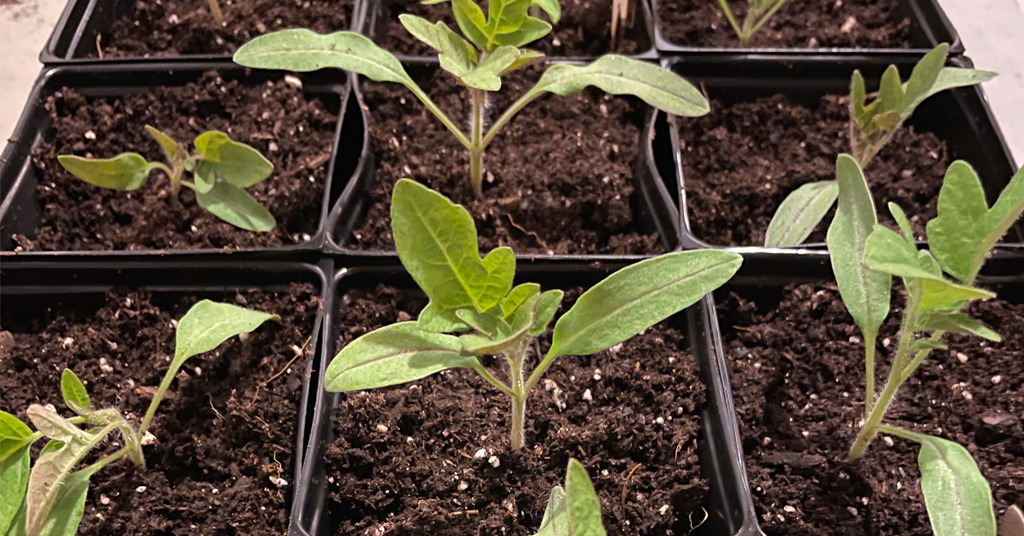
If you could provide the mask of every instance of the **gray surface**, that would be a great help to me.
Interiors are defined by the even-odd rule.
[[[1024,103],[1019,102],[1024,96],[1024,53],[1014,38],[1024,26],[1024,0],[940,0],[967,45],[967,54],[974,59],[978,67],[997,71],[1001,74],[999,78],[985,84],[986,91],[1009,143],[1019,163],[1024,160]],[[37,56],[61,12],[65,0],[0,0],[0,105],[0,135],[6,136],[12,132],[30,88],[40,69]]]

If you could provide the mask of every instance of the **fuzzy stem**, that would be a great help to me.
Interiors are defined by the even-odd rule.
[[[483,136],[484,112],[487,96],[485,91],[471,88],[472,113],[470,157],[470,171],[471,181],[474,193],[478,198],[483,196],[482,187],[483,178],[482,165],[484,146],[482,142]]]
[[[455,137],[464,147],[468,148],[472,147],[469,138],[456,125],[429,97],[423,90],[414,84],[407,86],[410,90],[427,108]]]
[[[866,420],[874,408],[876,386],[875,379],[876,335],[869,337],[865,337],[865,370],[866,374],[865,391],[865,418]]]
[[[141,439],[145,434],[155,415],[156,410],[159,404],[162,400],[171,383],[174,379],[176,371],[175,369],[168,369],[164,377],[156,391],[145,414],[136,436]]]
[[[512,395],[511,399],[512,403],[511,444],[514,450],[522,449],[525,443],[525,407],[529,389],[524,382],[523,373],[523,368],[527,346],[525,345],[506,356],[509,365]]]

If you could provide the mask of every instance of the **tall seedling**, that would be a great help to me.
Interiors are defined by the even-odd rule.
[[[325,373],[325,389],[341,393],[407,383],[450,368],[472,369],[511,400],[511,444],[516,450],[524,446],[526,400],[547,369],[560,357],[591,355],[616,345],[685,308],[730,279],[743,261],[737,253],[714,250],[680,252],[646,260],[619,270],[584,293],[554,325],[550,347],[541,359],[534,341],[543,334],[555,316],[564,293],[560,290],[541,291],[539,284],[525,283],[513,287],[515,256],[509,247],[496,248],[481,259],[471,214],[438,193],[405,178],[394,187],[391,213],[394,237],[400,261],[430,301],[417,320],[386,326],[356,339],[335,356]],[[502,356],[508,368],[505,382],[482,365],[479,356]],[[531,348],[541,361],[531,372],[525,369]]]
[[[866,169],[869,163],[890,140],[921,103],[930,97],[945,90],[973,85],[992,79],[997,73],[981,70],[945,67],[949,45],[941,44],[925,56],[915,67],[907,82],[902,82],[896,65],[890,65],[883,75],[876,98],[868,104],[864,79],[859,70],[853,72],[850,96],[850,139],[852,155],[861,168]],[[836,179],[804,184],[789,194],[777,210],[766,232],[764,247],[787,247],[801,245],[818,225],[835,203],[840,188]]]
[[[196,304],[177,323],[174,357],[141,422],[137,428],[115,408],[94,408],[84,385],[70,369],[63,370],[60,387],[64,403],[78,416],[66,418],[42,405],[34,404],[27,409],[27,415],[37,431],[33,430],[9,413],[0,410],[0,536],[75,536],[83,514],[90,478],[106,466],[128,456],[140,469],[145,467],[142,444],[159,405],[179,370],[189,358],[214,349],[233,336],[251,332],[275,315],[249,310],[232,305],[203,300]],[[114,432],[122,436],[123,447],[79,469],[89,454]],[[30,451],[33,444],[43,438],[48,440],[30,469]]]
[[[374,80],[398,83],[408,88],[469,152],[471,186],[477,195],[482,195],[484,152],[500,130],[525,106],[547,92],[564,96],[578,93],[588,86],[594,86],[612,94],[634,95],[652,106],[678,116],[701,116],[709,111],[707,101],[699,91],[680,77],[655,65],[616,55],[605,55],[587,65],[556,64],[546,70],[533,88],[527,91],[486,128],[485,113],[489,93],[500,90],[503,75],[544,58],[542,53],[524,47],[550,32],[551,24],[530,14],[531,6],[544,10],[556,24],[561,12],[557,0],[489,0],[487,16],[473,0],[450,0],[461,35],[442,22],[431,23],[422,18],[407,14],[400,15],[401,22],[412,35],[437,51],[440,65],[468,89],[470,114],[468,135],[443,112],[412,79],[395,56],[358,33],[344,31],[323,35],[304,29],[285,30],[259,37],[241,47],[234,55],[234,62],[250,67],[304,72],[333,67],[345,69]],[[429,0],[425,3],[440,3],[448,0]]]
[[[995,294],[976,285],[975,280],[992,248],[1024,211],[1024,168],[1013,177],[994,205],[989,208],[977,173],[964,161],[953,162],[945,177],[938,200],[938,216],[926,225],[931,250],[918,251],[907,217],[899,206],[889,202],[888,207],[899,228],[898,232],[878,224],[868,185],[855,158],[844,154],[836,161],[840,203],[827,236],[832,265],[842,298],[865,341],[865,418],[849,454],[850,461],[860,459],[877,433],[890,434],[918,443],[923,496],[936,535],[996,536],[996,527],[990,489],[968,451],[954,442],[884,423],[884,416],[899,390],[934,350],[947,349],[942,338],[948,333],[972,334],[996,342],[1000,336],[963,311],[971,302],[993,298]],[[882,393],[876,392],[875,375],[877,335],[890,307],[891,276],[900,277],[907,292],[896,349]]]

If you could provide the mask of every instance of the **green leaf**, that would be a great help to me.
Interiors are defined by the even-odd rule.
[[[696,117],[709,113],[708,102],[698,89],[682,78],[668,70],[655,65],[617,55],[610,54],[601,57],[591,63],[584,66],[565,64],[556,64],[547,69],[538,82],[528,93],[535,94],[549,92],[563,96],[578,93],[588,86],[594,86],[608,93],[618,95],[626,94],[636,96],[648,104],[673,115]]]
[[[535,283],[526,283],[515,286],[501,301],[500,304],[503,318],[508,318],[525,302],[534,295],[540,294],[540,285]]]
[[[547,22],[535,17],[527,16],[517,30],[509,33],[499,34],[493,37],[493,46],[506,46],[521,47],[532,43],[550,33],[552,26]]]
[[[477,331],[489,337],[496,337],[501,333],[508,332],[510,328],[507,322],[499,316],[486,312],[478,312],[472,309],[460,309],[456,312],[456,316]]]
[[[436,50],[441,51],[441,46],[437,34],[435,25],[431,23],[424,18],[409,14],[400,14],[399,19],[401,23],[412,36]]]
[[[519,48],[518,51],[519,54],[515,61],[501,73],[503,75],[510,72],[524,67],[543,59],[546,56],[541,52],[530,49]]]
[[[143,157],[136,153],[124,153],[113,158],[107,159],[93,159],[80,157],[72,155],[59,155],[58,160],[62,167],[76,177],[84,181],[99,187],[123,191],[130,191],[138,189],[145,183],[153,166]]]
[[[509,46],[500,46],[489,57],[478,65],[466,76],[462,78],[462,82],[470,87],[487,91],[498,91],[501,86],[501,75],[514,65],[520,53],[516,48]]]
[[[214,349],[230,338],[243,333],[250,333],[268,320],[280,320],[277,315],[247,309],[230,304],[214,302],[209,300],[202,300],[194,305],[177,323],[175,345],[175,354],[167,373],[174,376],[187,359]]]
[[[494,45],[493,37],[499,34],[507,34],[518,30],[523,24],[527,16],[527,12],[532,0],[488,0],[488,19],[484,31],[488,39],[488,51]]]
[[[601,351],[630,338],[651,326],[688,307],[729,280],[739,268],[743,258],[736,253],[714,250],[697,250],[668,254],[642,261],[617,271],[584,293],[568,311],[555,323],[552,342],[547,356],[574,355],[587,355]]]
[[[565,500],[565,491],[561,486],[557,486],[552,489],[538,532],[533,536],[569,536],[568,515]]]
[[[941,350],[948,349],[947,345],[940,342],[929,339],[917,339],[910,345],[910,352],[915,353],[920,351]]]
[[[276,226],[276,221],[273,215],[265,208],[251,195],[244,190],[227,182],[217,181],[208,192],[196,191],[196,198],[199,205],[222,220],[242,229],[255,232],[263,232],[273,230]]]
[[[22,506],[27,486],[30,469],[30,450],[28,445],[23,443],[20,447],[13,451],[0,462],[0,535],[7,534]],[[0,439],[0,443],[15,443],[16,440],[4,438]]]
[[[1011,505],[1004,514],[1000,521],[998,532],[999,536],[1024,536],[1024,512],[1017,505]]]
[[[61,493],[69,473],[88,453],[92,444],[80,438],[76,437],[66,442],[60,441],[51,441],[41,452],[30,472],[26,498],[26,536],[35,536],[63,534],[50,528],[58,524],[68,509],[63,503],[61,512],[56,510]]]
[[[915,239],[911,225],[905,213],[899,205],[893,202],[889,202],[887,205],[891,215],[892,215],[905,239],[909,243],[914,243]]]
[[[826,239],[832,267],[843,302],[867,341],[874,341],[880,327],[889,311],[891,279],[889,275],[869,269],[865,264],[868,238],[877,221],[874,205],[864,174],[854,158],[846,154],[842,154],[837,158],[836,171],[839,186],[838,207],[834,218],[828,230]]]
[[[918,464],[922,474],[921,487],[933,531],[936,536],[996,536],[996,525],[991,492],[988,484],[969,452],[959,444],[937,437],[915,434],[921,446],[918,458]]]
[[[456,314],[458,310],[453,308],[446,309],[435,302],[430,302],[420,313],[418,320],[418,324],[420,328],[426,331],[438,333],[446,333],[464,331],[472,328],[458,318]]]
[[[866,102],[866,88],[863,76],[859,70],[854,70],[851,81],[851,102],[850,107],[851,117],[859,124],[863,127],[869,116],[866,112],[865,108]]]
[[[423,331],[418,327],[416,322],[404,322],[383,327],[356,339],[337,354],[327,368],[324,383],[325,388],[330,391],[343,392],[389,386],[413,381],[450,368],[474,368],[479,365],[475,358],[461,354],[462,345],[457,337]]]
[[[75,536],[82,518],[89,485],[89,479],[99,469],[87,468],[68,475],[56,497],[52,508],[39,536]]]
[[[168,160],[172,162],[180,151],[180,147],[177,141],[161,131],[149,125],[145,125],[145,130],[160,146]]]
[[[26,505],[24,501],[20,501],[20,507],[17,509],[6,533],[0,533],[8,536],[25,536],[25,525]]]
[[[531,5],[540,9],[548,15],[552,23],[557,25],[559,23],[561,16],[561,7],[558,0],[532,0]]]
[[[1024,211],[1024,167],[1012,178],[990,210],[979,177],[972,167],[964,161],[956,161],[948,169],[940,191],[938,203],[938,216],[927,224],[928,238],[932,251],[945,271],[965,283],[973,281],[990,251]]]
[[[483,50],[487,50],[487,37],[484,30],[486,26],[486,22],[484,14],[481,8],[472,0],[452,0],[453,12],[457,23],[463,35],[464,35],[479,48]]]
[[[882,110],[886,111],[895,110],[899,110],[904,94],[898,70],[895,65],[890,65],[883,74],[880,84],[878,99],[880,103]]]
[[[927,98],[930,90],[934,85],[945,63],[948,53],[948,44],[942,43],[924,56],[915,66],[905,88],[905,93],[898,109],[904,114],[909,115],[920,102]]]
[[[977,288],[958,284],[942,279],[921,279],[922,295],[919,307],[919,311],[923,312],[946,309],[952,307],[958,307],[975,300],[987,300],[995,297],[995,293]]]
[[[273,164],[254,148],[246,144],[234,141],[225,133],[218,131],[208,131],[199,135],[195,140],[196,151],[202,158],[196,169],[196,175],[206,175],[212,179],[215,175],[240,188],[245,188],[261,182],[271,175],[274,169]]]
[[[479,254],[476,230],[471,216],[464,208],[453,203],[443,196],[411,180],[402,179],[395,186],[391,205],[392,227],[398,255],[407,270],[431,301],[428,306],[436,314],[453,309],[472,308],[481,313],[497,305],[510,291],[515,269],[515,256],[509,248],[498,248],[492,251],[481,261]]]
[[[88,410],[91,404],[89,396],[85,387],[73,371],[65,368],[62,373],[60,385],[63,399],[67,405],[81,415],[82,410]]]
[[[550,290],[541,294],[537,305],[537,309],[533,319],[532,325],[529,331],[529,335],[535,337],[541,335],[547,328],[556,313],[564,295],[563,291],[559,290]]]
[[[927,314],[919,323],[919,328],[925,330],[939,330],[955,333],[975,335],[990,341],[997,342],[1001,341],[1001,337],[994,331],[979,321],[970,317],[964,313],[957,313],[937,311]]]
[[[939,74],[935,82],[922,101],[929,97],[946,90],[961,87],[967,87],[982,83],[995,78],[999,74],[991,71],[959,68],[945,67]]]
[[[68,420],[38,404],[31,404],[27,411],[27,414],[30,420],[37,430],[42,433],[45,437],[62,442],[69,443],[76,440],[81,441],[88,441],[90,435],[80,429]]]
[[[441,66],[460,80],[472,72],[478,61],[477,53],[472,45],[442,22],[437,22],[435,28],[438,42],[440,46],[440,53],[438,57]]]
[[[836,201],[839,193],[838,181],[831,180],[807,183],[790,193],[777,210],[772,219],[766,232],[765,247],[787,247],[801,245],[818,225]]]
[[[314,71],[325,68],[339,68],[359,74],[376,81],[396,82],[412,88],[415,84],[394,55],[379,47],[366,37],[354,32],[345,31],[322,35],[307,29],[291,29],[271,33],[256,38],[240,47],[234,54],[234,62],[248,67],[303,72]]]
[[[606,532],[601,521],[601,509],[600,502],[593,485],[583,465],[575,459],[569,459],[566,482],[566,502],[567,516],[570,528],[569,534],[573,536],[604,536]]]
[[[480,316],[489,316],[499,321],[492,324],[492,329],[486,330],[480,329],[481,335],[473,333],[460,336],[463,348],[467,352],[477,355],[508,355],[521,346],[524,338],[533,324],[540,295],[534,294],[517,308],[508,323],[489,313],[481,313]],[[460,310],[460,317],[470,323],[468,318],[464,314],[473,312],[468,310]]]
[[[32,433],[31,429],[11,414],[4,411],[0,411],[0,439],[4,439],[21,440],[30,437]]]

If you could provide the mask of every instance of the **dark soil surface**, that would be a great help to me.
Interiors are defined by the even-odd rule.
[[[567,0],[562,2],[562,18],[548,35],[526,47],[541,51],[549,56],[597,56],[610,52],[633,54],[643,52],[640,47],[650,47],[649,38],[644,36],[641,41],[640,36],[646,33],[639,19],[627,21],[627,31],[618,47],[612,52],[610,41],[612,0]],[[420,0],[392,0],[383,8],[382,13],[387,20],[378,22],[376,41],[388,50],[398,54],[421,55],[436,55],[436,51],[412,37],[400,22],[398,16],[405,13],[421,16],[432,22],[443,21],[450,27],[458,31],[450,3],[423,5]],[[547,15],[542,13],[539,17],[550,23]],[[485,2],[479,2],[482,6],[486,9]]]
[[[785,289],[776,309],[778,297],[752,302],[734,295],[724,300],[720,314],[750,481],[760,524],[768,535],[932,535],[921,496],[916,445],[898,438],[877,437],[862,460],[851,464],[844,460],[857,431],[854,427],[863,416],[864,386],[863,343],[835,289],[808,285]],[[1024,305],[995,300],[972,306],[971,313],[1001,334],[1005,340],[999,344],[962,336],[947,337],[951,349],[934,353],[902,388],[886,419],[892,424],[953,440],[968,448],[992,487],[998,515],[1010,505],[1024,503],[1024,363],[1020,358],[1024,349]],[[884,380],[895,344],[899,318],[890,316],[881,333],[879,378]]]
[[[560,254],[645,254],[665,251],[656,234],[643,234],[638,230],[631,201],[634,185],[634,172],[641,139],[642,111],[633,101],[588,91],[571,97],[544,96],[527,106],[497,135],[484,156],[484,198],[474,197],[469,178],[469,157],[463,146],[403,87],[392,84],[371,84],[364,100],[370,111],[370,129],[376,157],[376,183],[371,187],[368,215],[356,226],[354,248],[372,250],[394,250],[390,224],[390,197],[395,181],[409,176],[465,206],[475,218],[482,248],[510,245],[517,253]],[[441,69],[421,81],[433,100],[460,126],[469,115],[468,93]],[[487,111],[492,121],[540,76],[539,68],[508,76],[500,93],[492,95]]]
[[[849,150],[847,97],[826,96],[812,109],[778,95],[752,101],[729,104],[713,100],[711,113],[704,117],[681,121],[680,131],[689,220],[695,237],[716,245],[762,245],[767,228],[776,210],[790,193],[805,183],[834,179],[836,156]],[[889,143],[869,164],[865,172],[882,220],[889,221],[889,213],[884,207],[889,200],[898,203],[910,217],[918,234],[924,233],[924,223],[936,216],[936,204],[943,176],[951,160],[945,143],[933,134],[904,125]],[[809,242],[823,242],[827,225],[823,225],[809,238]]]
[[[522,536],[536,532],[552,486],[563,484],[568,457],[577,457],[587,468],[601,498],[605,525],[610,535],[683,534],[704,517],[702,509],[709,489],[701,478],[696,442],[705,392],[692,357],[684,351],[684,335],[669,326],[659,325],[621,347],[586,358],[564,358],[551,367],[527,405],[527,448],[511,452],[508,442],[509,401],[481,378],[468,371],[449,371],[408,385],[346,395],[336,412],[335,428],[339,438],[328,448],[326,461],[331,490],[331,507],[338,535],[367,534],[435,535],[498,534]],[[373,328],[414,317],[425,303],[393,288],[379,287],[341,312],[341,345]]]
[[[899,0],[790,0],[754,36],[747,45],[756,47],[830,48],[835,47],[858,48],[910,48],[910,21],[901,14]],[[682,46],[740,47],[739,40],[717,2],[702,0],[658,0],[657,16],[660,20],[662,36],[674,44]],[[738,21],[742,23],[748,5],[745,0],[729,0],[729,4]]]
[[[230,54],[245,43],[265,33],[292,28],[309,28],[321,33],[351,29],[353,0],[218,0],[224,19],[224,26],[218,25],[211,13],[208,2],[203,0],[123,0],[122,3],[131,6],[127,14],[114,22],[108,30],[103,32],[96,48],[102,50],[101,55],[91,48],[88,57],[171,56],[205,54]]]
[[[79,535],[86,536],[153,536],[170,534],[186,536],[282,535],[287,527],[300,394],[311,349],[306,346],[317,313],[321,305],[312,285],[293,285],[287,293],[269,294],[256,291],[214,298],[281,315],[281,323],[266,323],[243,342],[235,337],[214,351],[189,359],[158,410],[151,429],[157,442],[144,448],[147,470],[139,470],[124,458],[94,476]],[[12,333],[16,344],[0,356],[0,407],[24,419],[29,403],[52,404],[69,416],[60,399],[60,374],[65,367],[73,369],[84,382],[96,407],[117,407],[137,423],[144,413],[174,353],[174,323],[198,298],[158,299],[142,291],[114,290],[88,311],[79,300],[77,309],[55,308],[27,321],[24,308],[3,311],[3,333]]]
[[[33,238],[16,236],[17,246],[24,250],[121,250],[273,247],[304,242],[317,231],[338,114],[337,103],[326,104],[315,98],[305,98],[301,90],[282,81],[250,85],[224,80],[211,71],[198,82],[178,87],[160,87],[136,95],[114,98],[88,98],[66,87],[46,101],[54,126],[32,156],[39,178],[37,193],[42,218]],[[144,187],[128,193],[96,187],[74,177],[60,166],[56,158],[60,153],[108,159],[122,152],[137,151],[150,161],[163,161],[165,157],[156,142],[143,129],[148,123],[178,140],[190,142],[205,130],[222,130],[238,141],[252,145],[272,161],[276,169],[268,179],[247,189],[276,217],[277,227],[271,232],[255,233],[236,228],[199,207],[191,190],[183,187],[177,201],[172,198],[167,175],[153,171]]]

